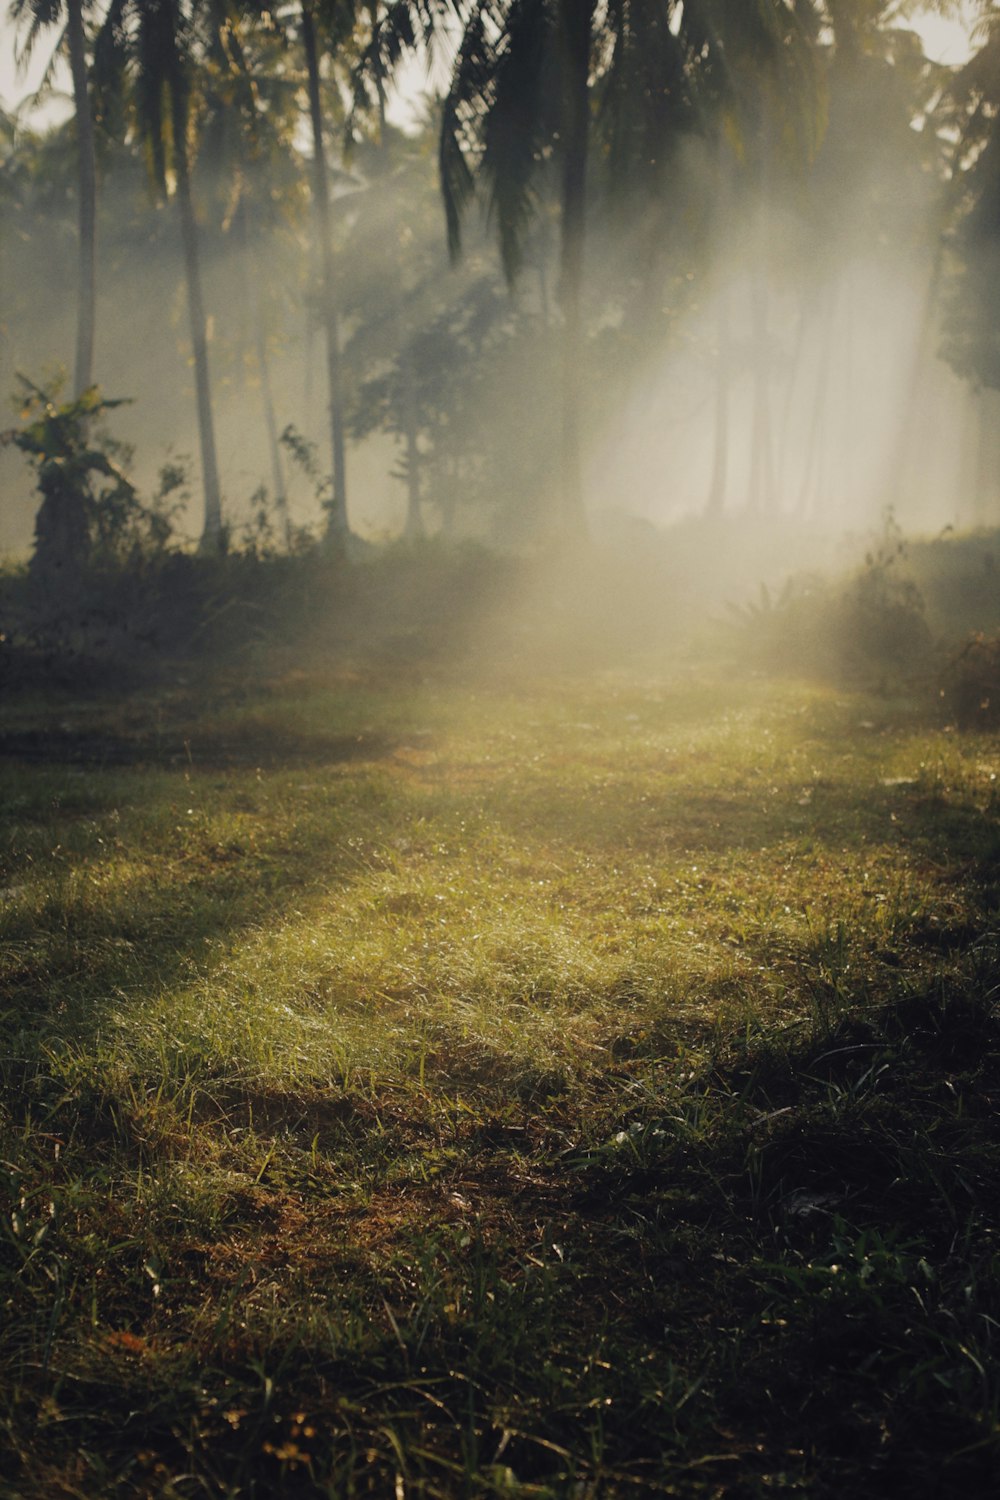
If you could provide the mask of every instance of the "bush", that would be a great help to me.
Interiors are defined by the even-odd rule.
[[[46,590],[57,588],[64,599],[83,588],[88,570],[118,565],[164,550],[172,535],[171,517],[164,505],[144,505],[124,470],[133,453],[100,427],[101,416],[124,403],[103,398],[95,385],[70,402],[58,402],[58,388],[45,389],[21,376],[22,396],[20,410],[23,426],[0,433],[0,444],[18,447],[35,470],[40,503],[36,518],[31,573]]]
[[[770,670],[802,672],[880,687],[914,671],[927,657],[932,645],[922,591],[905,570],[906,544],[890,509],[885,516],[882,530],[856,573],[838,587],[815,574],[790,579],[776,597],[762,586],[758,602],[735,609],[743,647],[757,664]]]
[[[992,727],[1000,723],[1000,636],[987,637],[975,632],[948,661],[942,679],[941,696],[949,713],[961,727]]]
[[[882,534],[842,596],[839,623],[839,652],[847,675],[900,673],[911,669],[926,656],[931,644],[923,596],[917,584],[902,570],[906,555],[906,544],[890,507],[885,513]]]

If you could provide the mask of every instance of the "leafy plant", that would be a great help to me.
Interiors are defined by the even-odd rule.
[[[762,668],[802,672],[882,686],[891,678],[909,672],[929,652],[931,641],[922,590],[906,570],[907,545],[890,506],[885,512],[881,531],[873,541],[856,573],[840,586],[815,574],[791,577],[776,594],[762,584],[757,600],[731,609],[738,626],[742,646]]]
[[[902,670],[913,666],[930,647],[930,633],[926,622],[924,597],[915,581],[905,572],[906,542],[892,508],[888,507],[884,513],[881,533],[867,553],[863,564],[843,596],[840,614],[840,653],[843,664],[848,670],[885,672]]]
[[[941,696],[949,712],[962,727],[993,726],[1000,720],[1000,636],[989,637],[978,631],[971,635],[947,662],[942,679]]]
[[[30,570],[39,581],[76,591],[90,566],[133,560],[138,554],[164,550],[172,534],[170,511],[164,504],[144,506],[123,467],[131,461],[132,451],[95,425],[104,413],[125,404],[124,400],[103,398],[95,385],[68,402],[60,402],[57,382],[46,389],[19,375],[23,394],[19,409],[23,426],[0,433],[0,445],[18,447],[35,470],[41,501],[35,524],[35,544]],[[174,486],[168,478],[164,501]]]

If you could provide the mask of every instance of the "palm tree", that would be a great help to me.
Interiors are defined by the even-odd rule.
[[[467,18],[442,112],[440,166],[449,245],[454,256],[460,252],[462,217],[480,182],[485,186],[488,210],[496,222],[504,271],[512,281],[520,268],[524,237],[538,202],[537,187],[551,158],[558,161],[560,353],[561,385],[560,488],[556,518],[559,531],[571,535],[585,532],[580,433],[582,382],[582,303],[590,115],[589,76],[597,0],[479,0]]]
[[[824,0],[829,29],[825,58],[829,122],[814,169],[812,201],[806,220],[811,239],[810,264],[827,286],[811,298],[823,357],[818,372],[812,431],[818,435],[829,421],[827,392],[836,360],[843,362],[850,348],[854,299],[844,282],[859,251],[880,260],[890,245],[892,275],[922,283],[922,309],[907,369],[899,371],[907,385],[883,488],[895,506],[904,505],[917,443],[921,389],[934,364],[938,335],[938,296],[949,251],[948,221],[966,186],[961,166],[972,143],[964,128],[972,124],[982,98],[976,97],[970,119],[961,100],[966,84],[943,65],[928,60],[918,35],[906,29],[906,11],[891,0]],[[829,432],[830,451],[843,452],[845,443],[854,444],[853,414],[848,403],[846,420]],[[804,497],[819,468],[819,458],[807,446],[802,491]],[[854,257],[844,254],[845,231],[849,236]],[[850,207],[844,199],[844,184],[850,184]]]
[[[98,42],[102,78],[106,84],[129,77],[137,124],[149,150],[153,179],[158,190],[166,197],[171,174],[180,224],[194,369],[204,502],[204,520],[200,546],[204,551],[216,551],[222,543],[222,511],[212,403],[207,324],[201,280],[198,229],[191,182],[191,115],[192,73],[199,46],[196,6],[177,0],[112,0]],[[209,6],[205,24],[218,26],[224,22],[219,6]]]
[[[333,251],[328,168],[324,134],[320,68],[320,40],[317,21],[329,26],[340,19],[339,7],[318,0],[300,0],[300,33],[306,63],[308,104],[312,143],[312,186],[319,244],[321,276],[320,296],[326,355],[332,470],[332,485],[327,532],[329,545],[339,551],[345,547],[349,534],[347,508],[343,397],[339,322],[336,299],[336,275]]]
[[[67,45],[71,69],[77,142],[79,243],[77,325],[74,371],[74,393],[79,397],[93,382],[96,309],[96,166],[93,120],[90,96],[84,13],[89,0],[11,0],[9,14],[15,25],[28,24],[21,57],[26,62],[42,30],[65,23],[65,30],[58,46]]]
[[[954,216],[948,284],[946,289],[944,355],[956,372],[977,387],[1000,389],[1000,300],[997,293],[1000,264],[1000,16],[1000,7],[982,0],[978,50],[956,77],[950,94],[962,111],[959,145],[967,164],[958,177],[959,190],[952,205]]]
[[[241,302],[250,333],[269,451],[272,493],[287,542],[291,534],[285,475],[269,349],[268,313],[281,296],[283,286],[266,277],[262,243],[269,259],[299,221],[305,195],[300,158],[293,141],[299,125],[298,80],[287,68],[287,39],[270,14],[248,3],[234,8],[224,0],[213,0],[217,21],[205,37],[206,75],[202,89],[201,174],[223,233],[234,232],[243,290]]]
[[[584,361],[583,294],[588,191],[595,175],[591,160],[597,154],[621,192],[630,187],[632,200],[664,198],[676,142],[685,131],[705,131],[725,100],[732,118],[753,103],[753,65],[764,61],[769,76],[758,81],[758,92],[788,90],[785,117],[808,93],[813,81],[797,44],[804,0],[638,0],[474,0],[465,11],[442,117],[440,163],[449,243],[454,255],[460,250],[463,212],[480,191],[496,224],[504,268],[512,280],[519,268],[524,235],[545,191],[553,185],[559,208],[559,304],[561,316],[561,478],[558,521],[564,533],[585,530],[581,475],[581,411]],[[400,50],[432,33],[450,9],[431,0],[397,0],[383,19],[370,54],[391,66]]]

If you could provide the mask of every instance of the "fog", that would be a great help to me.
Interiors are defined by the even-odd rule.
[[[822,527],[859,529],[876,522],[881,509],[891,504],[902,522],[920,532],[996,521],[996,487],[980,456],[982,426],[996,422],[995,399],[969,387],[920,343],[928,307],[919,275],[895,277],[876,267],[848,264],[808,312],[773,301],[768,345],[767,464],[754,491],[754,388],[746,354],[730,379],[724,508],[790,516]],[[658,525],[704,510],[711,494],[716,457],[717,395],[715,388],[719,307],[714,305],[692,316],[687,339],[699,352],[667,350],[630,380],[628,394],[593,446],[588,473],[588,495],[596,506],[636,514]],[[726,298],[730,343],[751,350],[750,292],[734,281]]]
[[[998,524],[999,399],[971,356],[942,358],[970,272],[960,233],[963,218],[983,140],[957,151],[961,130],[943,69],[920,71],[910,34],[877,58],[861,57],[855,77],[835,52],[822,131],[812,152],[775,156],[744,186],[739,149],[724,170],[701,138],[679,144],[653,207],[617,204],[593,150],[583,292],[582,495],[594,539],[626,548],[691,517],[759,519],[788,525],[789,552],[748,558],[748,575],[830,557],[830,538],[865,538],[890,509],[907,533]],[[351,530],[364,542],[389,541],[411,526],[416,495],[421,528],[517,550],[543,537],[558,475],[560,297],[556,179],[540,180],[516,278],[505,281],[488,212],[467,214],[463,260],[450,262],[439,200],[434,103],[414,104],[412,84],[382,144],[362,141],[331,173]],[[303,138],[284,157],[282,187],[244,167],[238,203],[205,149],[194,170],[225,520],[236,541],[265,504],[285,499],[291,526],[323,530],[323,475],[330,469],[324,344]],[[173,203],[152,196],[139,143],[101,142],[96,374],[104,395],[128,400],[109,420],[140,489],[152,494],[162,464],[180,461],[188,475],[176,531],[193,545],[202,525],[198,438],[182,253]],[[46,387],[71,363],[76,315],[75,135],[72,120],[29,129],[9,117],[3,149],[3,223],[0,235],[0,391],[15,392],[19,372]],[[19,454],[0,452],[0,551],[28,554],[37,499]],[[314,447],[317,473],[308,474],[273,436],[289,428]],[[928,52],[962,48],[959,23],[925,22]]]

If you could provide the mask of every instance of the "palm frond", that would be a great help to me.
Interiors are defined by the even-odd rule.
[[[171,74],[176,70],[176,7],[171,0],[146,0],[138,14],[133,46],[134,96],[140,131],[147,146],[152,180],[159,191],[165,194],[167,185],[167,138],[169,114],[164,107]]]
[[[700,105],[706,115],[714,112],[734,139],[739,154],[744,154],[766,136],[784,140],[791,154],[810,159],[821,140],[826,119],[825,91],[808,27],[795,0],[742,0],[739,5],[727,0],[685,0],[681,28],[691,43],[704,49],[699,81]]]
[[[461,254],[461,225],[464,211],[475,194],[475,166],[481,153],[481,128],[490,101],[494,61],[493,46],[487,34],[489,0],[479,0],[467,22],[456,58],[451,84],[443,102],[439,151],[439,172],[445,212],[448,247],[453,260]]]
[[[504,273],[511,282],[520,268],[523,239],[535,209],[534,184],[557,125],[556,101],[544,86],[554,29],[551,8],[534,0],[516,0],[509,10],[505,31],[494,50],[489,107],[481,126],[483,147],[480,170],[488,191],[487,211],[497,225]]]
[[[684,35],[671,28],[671,9],[656,0],[610,0],[605,21],[611,53],[597,89],[598,117],[605,143],[613,191],[618,192],[662,174],[675,140],[698,124],[692,80],[697,71],[696,60],[690,57]]]
[[[94,42],[91,84],[95,118],[112,134],[121,134],[124,111],[125,80],[129,53],[127,23],[129,0],[111,0]]]
[[[358,119],[377,107],[381,82],[390,77],[404,57],[415,53],[425,40],[420,23],[420,7],[409,0],[395,0],[373,24],[367,45],[363,48],[351,78],[352,104],[347,123],[348,134],[353,138]]]
[[[43,32],[61,21],[64,7],[63,0],[11,0],[8,11],[9,19],[15,26],[19,26],[28,18],[27,27],[19,46],[15,50],[15,60],[19,68],[27,67],[38,39]]]

